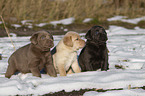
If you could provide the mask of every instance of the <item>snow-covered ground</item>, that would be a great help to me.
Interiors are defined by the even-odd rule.
[[[117,26],[110,26],[109,30],[106,30],[108,35],[108,40],[107,44],[109,51],[109,58],[110,70],[106,72],[104,71],[98,71],[86,72],[74,74],[67,75],[66,77],[60,77],[58,74],[58,77],[51,77],[45,74],[42,74],[42,78],[34,77],[31,73],[27,74],[20,74],[12,76],[10,80],[4,77],[4,73],[6,72],[7,64],[8,66],[7,61],[9,57],[14,51],[13,47],[8,37],[1,37],[0,40],[0,52],[4,58],[0,61],[0,95],[17,95],[15,94],[23,95],[32,94],[37,95],[41,95],[46,94],[52,92],[57,92],[63,90],[67,91],[65,92],[70,92],[74,90],[77,90],[89,88],[97,88],[95,89],[103,88],[104,90],[109,89],[114,89],[123,88],[123,90],[119,90],[103,92],[95,92],[93,91],[84,93],[84,96],[145,96],[145,93],[143,89],[134,89],[128,90],[128,86],[135,87],[140,87],[145,86],[145,66],[144,68],[145,60],[145,29],[142,29],[138,27],[136,27],[132,30]],[[29,42],[30,37],[19,37],[14,36],[12,39],[16,48],[18,49],[20,47],[25,45],[29,43],[30,41]],[[57,44],[59,40],[64,36],[62,35],[54,35],[54,40],[55,45]],[[124,70],[115,68],[115,65],[122,65],[124,69]],[[83,36],[86,34],[84,33],[79,34]],[[82,50],[79,50],[78,52],[78,53]]]
[[[129,23],[136,24],[141,21],[144,20],[145,22],[145,16],[137,18],[129,19],[125,16],[116,16],[106,19],[109,21],[120,21]]]

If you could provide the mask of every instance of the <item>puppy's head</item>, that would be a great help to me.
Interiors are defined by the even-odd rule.
[[[35,45],[38,45],[42,50],[46,51],[53,47],[54,45],[53,40],[53,36],[48,32],[44,31],[41,31],[34,33],[30,39],[31,43]]]
[[[78,33],[70,31],[71,32],[67,32],[64,37],[63,40],[63,42],[66,46],[71,47],[75,50],[77,50],[85,46],[85,41],[82,39],[80,37]]]
[[[87,40],[93,41],[96,42],[106,42],[108,40],[107,35],[107,34],[104,28],[100,26],[93,26],[86,34],[86,36],[85,36]]]

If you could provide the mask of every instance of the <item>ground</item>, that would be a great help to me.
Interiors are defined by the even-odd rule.
[[[41,27],[35,27],[32,29],[25,27],[17,28],[17,29],[13,27],[8,27],[9,32],[12,33],[16,33],[18,37],[19,36],[31,36],[32,34],[33,33],[40,30],[44,30],[49,31],[54,35],[59,35],[64,34],[69,31],[75,31],[81,33],[86,33],[92,26],[97,25],[103,26],[106,30],[109,28],[109,25],[115,25],[124,27],[130,29],[132,29],[137,26],[141,28],[145,28],[145,22],[142,21],[137,24],[133,24],[117,21],[113,21],[111,22],[106,21],[102,22],[96,23],[78,24],[62,25],[59,25],[55,27],[52,25],[48,25]],[[1,26],[0,29],[0,37],[7,36],[7,34],[4,28],[4,27]]]

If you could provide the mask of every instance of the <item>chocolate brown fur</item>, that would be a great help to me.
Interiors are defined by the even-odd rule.
[[[23,74],[31,72],[34,76],[41,77],[40,70],[42,70],[44,67],[46,71],[50,76],[52,76],[56,77],[57,75],[53,64],[52,57],[50,52],[50,48],[52,48],[54,46],[53,39],[52,35],[49,33],[45,31],[40,31],[35,33],[34,33],[30,39],[31,41],[31,43],[20,48],[13,53],[10,57],[8,61],[9,65],[8,66],[7,71],[5,75],[5,77],[10,78],[14,73],[18,71],[18,72],[25,73]]]

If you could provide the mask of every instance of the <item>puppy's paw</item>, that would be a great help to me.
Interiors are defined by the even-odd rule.
[[[66,72],[64,72],[62,73],[61,71],[60,76],[66,76]]]
[[[58,67],[58,69],[60,76],[66,76],[66,71],[64,65],[65,64],[59,64]]]
[[[41,79],[41,74],[33,74],[33,76],[40,77]]]
[[[32,76],[40,77],[41,79],[41,75],[40,72],[38,68],[32,68],[30,69],[32,74],[34,75]]]

